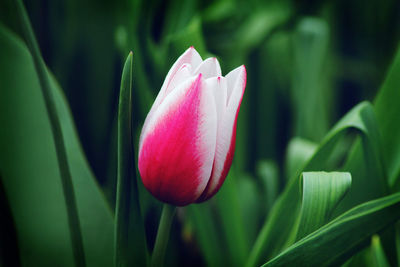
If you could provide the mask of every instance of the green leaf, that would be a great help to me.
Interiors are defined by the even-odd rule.
[[[385,161],[387,169],[389,185],[393,188],[399,189],[400,173],[400,123],[396,123],[400,115],[399,101],[400,97],[400,46],[399,46],[391,67],[375,101],[374,105],[375,107],[377,119],[382,139],[382,144]]]
[[[237,7],[234,1],[227,1],[221,0],[223,1],[215,1],[213,2],[207,7],[202,12],[202,17],[204,22],[207,23],[212,23],[223,22],[224,19],[228,19],[236,14],[235,13]]]
[[[250,147],[255,146],[255,154],[253,151],[251,157],[258,159],[271,158],[275,159],[280,158],[282,153],[281,141],[282,136],[289,133],[285,130],[286,120],[282,120],[282,116],[286,116],[285,105],[287,89],[290,87],[292,61],[291,52],[292,36],[288,32],[278,31],[274,31],[263,44],[261,44],[260,48],[253,52],[249,61],[244,62],[248,68],[249,80],[249,87],[252,84],[257,84],[257,90],[247,89],[246,97],[242,102],[250,102],[249,117],[244,119],[253,123],[256,127],[252,132]],[[247,129],[253,128],[250,124]],[[241,156],[246,158],[246,155]],[[237,124],[241,127],[241,124]]]
[[[395,222],[400,219],[400,193],[398,193],[362,204],[350,210],[344,214],[294,244],[279,255],[262,266],[325,266],[338,265],[344,262],[365,245],[370,236]]]
[[[218,193],[213,199],[203,204],[197,205],[192,205],[188,207],[189,212],[191,215],[196,237],[200,244],[208,264],[211,266],[219,266],[224,265],[239,266],[243,265],[249,251],[249,240],[246,234],[240,200],[239,191],[237,186],[237,182],[233,165],[223,185]],[[227,255],[224,257],[220,256]]]
[[[249,241],[246,234],[243,222],[243,216],[241,213],[240,198],[237,183],[238,183],[235,170],[235,166],[232,166],[224,183],[217,195],[214,197],[217,204],[218,214],[222,224],[221,228],[224,234],[229,257],[231,261],[229,265],[240,266],[242,267],[249,252]]]
[[[279,189],[279,171],[278,167],[276,163],[272,161],[259,161],[256,167],[256,171],[258,179],[255,181],[260,181],[261,185],[260,184],[261,190],[261,196],[263,199],[263,203],[266,208],[266,212],[268,212],[277,198]]]
[[[208,266],[224,266],[228,260],[224,256],[226,252],[225,248],[222,243],[222,237],[218,228],[216,224],[215,217],[213,213],[210,205],[210,201],[202,204],[191,205],[186,208],[188,213],[188,217],[192,224],[194,232],[194,236],[198,244]]]
[[[298,137],[294,137],[296,138],[291,139],[287,147],[286,157],[285,162],[285,171],[286,177],[291,177],[297,174],[308,160],[309,160],[314,153],[318,146],[317,144],[311,141]]]
[[[2,129],[0,133],[0,161],[1,177],[16,227],[22,265],[43,266],[70,266],[74,264],[68,217],[52,132],[39,81],[32,58],[27,48],[21,40],[4,27],[0,26],[0,89],[0,122]],[[55,80],[50,75],[50,88],[52,92],[66,148],[66,157],[70,167],[72,182],[74,188],[86,262],[87,266],[111,266],[113,262],[113,221],[112,214],[96,181],[88,165],[80,144],[65,97]]]
[[[267,191],[264,184],[261,185],[260,181],[249,174],[242,174],[235,179],[237,195],[239,201],[239,206],[240,210],[235,210],[236,206],[232,206],[231,209],[241,216],[240,223],[241,228],[239,230],[242,234],[245,246],[241,245],[244,248],[240,266],[244,266],[243,265],[249,252],[249,245],[254,242],[257,236],[261,220],[266,214],[270,197],[274,197],[274,195],[265,195]],[[271,184],[272,188],[269,190],[274,191],[273,184]],[[227,219],[226,222],[230,222]],[[227,234],[231,234],[228,231]]]
[[[313,155],[305,164],[300,171],[316,171],[324,169],[326,163],[340,138],[350,130],[354,130],[361,135],[363,143],[364,155],[367,160],[366,168],[372,173],[379,175],[378,178],[369,176],[367,177],[357,177],[358,183],[364,185],[367,191],[365,194],[370,194],[369,188],[376,194],[382,194],[385,190],[385,182],[379,150],[379,138],[372,106],[368,102],[363,102],[355,107],[342,118],[330,131],[325,137]],[[284,191],[277,200],[260,232],[259,236],[254,245],[246,266],[253,266],[260,263],[260,257],[267,258],[275,255],[284,248],[288,244],[287,240],[293,232],[292,228],[294,227],[300,207],[299,180],[300,172],[290,179]],[[370,197],[370,196],[359,195],[359,199]]]
[[[332,172],[328,173],[324,172],[304,172],[302,175],[302,204],[299,218],[300,220],[296,240],[300,239],[319,228],[328,222],[332,215],[332,212],[340,200],[342,200],[344,196],[350,188],[351,184],[351,177],[350,173],[342,172]]]
[[[118,129],[118,164],[117,193],[115,223],[115,258],[116,266],[141,266],[146,265],[148,253],[147,248],[143,222],[140,209],[137,184],[134,168],[135,163],[132,142],[133,138],[132,127],[132,73],[133,57],[131,52],[128,56],[124,66],[122,76],[119,102]]]
[[[230,45],[232,46],[230,51],[240,51],[245,54],[249,52],[262,43],[265,39],[272,31],[274,29],[288,20],[292,12],[292,7],[289,1],[272,1],[264,7],[256,11],[245,20],[235,32],[234,38]]]
[[[395,228],[395,244],[396,252],[397,264],[399,264],[400,262],[400,223],[398,223],[400,222],[396,223]]]
[[[292,90],[293,104],[295,119],[295,131],[296,135],[314,141],[320,141],[323,136],[327,131],[328,127],[328,118],[329,104],[331,101],[329,88],[327,85],[329,68],[325,67],[327,60],[327,55],[329,40],[329,28],[326,22],[322,19],[309,17],[301,19],[294,34],[293,46],[294,62],[292,85]]]
[[[373,265],[371,266],[380,267],[390,267],[390,265],[387,259],[386,258],[385,253],[381,244],[380,239],[378,235],[374,235],[372,236],[371,247],[370,246],[373,261]]]
[[[165,13],[166,16],[162,31],[162,37],[167,38],[169,36],[182,31],[185,31],[185,29],[190,23],[193,17],[196,16],[197,10],[197,3],[193,1],[187,1],[183,2],[178,0],[173,0],[168,3],[167,9]],[[154,16],[158,16],[158,14],[154,12]]]
[[[190,46],[194,46],[195,48],[204,59],[207,52],[206,50],[205,41],[203,37],[202,30],[201,18],[198,16],[194,16],[186,26],[182,30],[170,35],[166,38],[166,42],[169,47],[170,55],[174,55],[172,59],[171,57],[171,61],[175,61],[176,59],[175,55],[181,55],[183,51],[187,50]]]
[[[16,1],[16,11],[25,41],[32,56],[34,67],[39,79],[40,86],[49,120],[54,142],[59,169],[68,217],[68,221],[70,232],[74,259],[76,266],[84,266],[86,265],[79,217],[77,209],[76,198],[72,181],[70,168],[66,153],[65,142],[61,127],[60,120],[57,114],[55,101],[52,92],[50,79],[47,72],[47,68],[41,55],[38,44],[34,35],[30,21],[22,0]]]

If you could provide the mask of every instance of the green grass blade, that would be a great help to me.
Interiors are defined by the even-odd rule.
[[[115,266],[144,266],[147,262],[147,249],[143,223],[139,203],[136,177],[134,169],[135,163],[133,151],[132,114],[132,71],[133,59],[132,52],[127,57],[123,70],[122,76],[119,102],[118,125],[118,166],[116,212],[115,219]]]
[[[47,69],[43,60],[30,22],[22,0],[16,1],[17,9],[17,13],[19,17],[23,35],[33,58],[34,65],[39,78],[40,85],[45,103],[46,108],[50,122],[54,140],[63,189],[68,214],[68,218],[75,261],[76,266],[86,266],[81,230],[74,189],[72,182],[71,174],[66,152],[63,133],[61,127],[60,121],[58,117],[53,96],[49,78],[47,73]]]
[[[349,258],[357,251],[363,248],[370,236],[377,232],[394,223],[400,219],[400,193],[398,193],[362,204],[352,209],[294,244],[279,255],[268,262],[263,266],[323,266],[338,265],[345,262]]]
[[[350,173],[342,172],[332,172],[328,173],[324,172],[304,172],[302,175],[302,205],[299,216],[300,220],[296,240],[300,239],[319,228],[328,222],[334,209],[350,188],[351,184],[351,177]]]

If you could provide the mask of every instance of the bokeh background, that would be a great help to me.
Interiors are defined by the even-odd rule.
[[[258,159],[270,159],[282,166],[287,144],[294,135],[318,143],[338,119],[362,100],[373,100],[391,63],[400,39],[400,3],[394,0],[382,1],[164,1],[40,1],[30,0],[25,2],[45,61],[58,80],[66,95],[87,157],[100,183],[107,186],[110,181],[110,160],[115,149],[115,133],[118,96],[123,63],[130,50],[134,53],[134,88],[139,94],[135,100],[139,104],[134,106],[138,124],[142,123],[149,106],[161,87],[166,74],[173,63],[189,46],[193,45],[204,58],[215,56],[219,59],[223,74],[244,63],[248,71],[248,83],[240,115],[236,161],[242,170],[253,172]]]
[[[67,1],[31,0],[25,2],[44,60],[64,91],[87,159],[112,208],[115,204],[116,168],[116,136],[118,97],[123,64],[129,52],[133,50],[134,121],[136,140],[145,117],[170,67],[180,54],[193,45],[203,57],[217,56],[224,74],[244,63],[249,77],[239,117],[234,165],[235,171],[250,180],[256,179],[262,170],[276,177],[274,184],[264,196],[269,206],[284,186],[288,175],[297,166],[288,166],[287,155],[293,140],[302,147],[304,153],[311,153],[331,127],[350,109],[363,100],[373,101],[392,61],[400,40],[400,2],[396,0],[377,1],[346,0],[330,1],[267,1],[245,0],[193,1],[160,1],[148,0],[116,1],[72,0]],[[170,254],[176,253],[175,260],[181,265],[206,264],[191,233],[191,227],[178,219],[174,224],[171,244]],[[140,188],[144,198],[145,224],[150,248],[154,241],[161,205]],[[1,0],[0,22],[18,32],[10,2]],[[353,139],[351,135],[337,151],[339,164]],[[9,257],[16,254],[17,243],[7,249]],[[3,231],[9,239],[13,241],[13,231]],[[11,230],[13,223],[11,219],[3,221]],[[248,234],[256,237],[256,228]],[[250,216],[259,210],[248,210]],[[178,218],[184,216],[178,210]],[[266,216],[268,208],[261,213]]]

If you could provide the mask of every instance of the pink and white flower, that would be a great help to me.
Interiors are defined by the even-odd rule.
[[[209,58],[204,61],[192,46],[180,56],[170,70],[159,93],[143,125],[139,143],[139,170],[144,186],[159,200],[175,205],[182,206],[207,200],[217,192],[223,183],[231,166],[235,148],[236,126],[237,118],[246,83],[246,71],[243,65],[233,70],[223,78],[217,58]]]

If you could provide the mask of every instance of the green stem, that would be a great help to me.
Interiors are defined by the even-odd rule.
[[[151,260],[151,266],[156,267],[163,266],[165,253],[169,238],[170,229],[173,219],[175,213],[176,207],[172,206],[168,204],[164,204],[161,217],[154,248]]]
[[[22,0],[18,0],[16,3],[17,13],[20,19],[22,32],[33,59],[34,66],[38,76],[40,85],[44,99],[45,105],[49,117],[59,168],[68,217],[73,253],[76,266],[85,266],[85,258],[79,218],[70,170],[67,157],[61,125],[57,113],[55,101],[52,95],[49,77],[46,66],[41,56],[40,50],[32,29],[27,13],[23,4]]]

